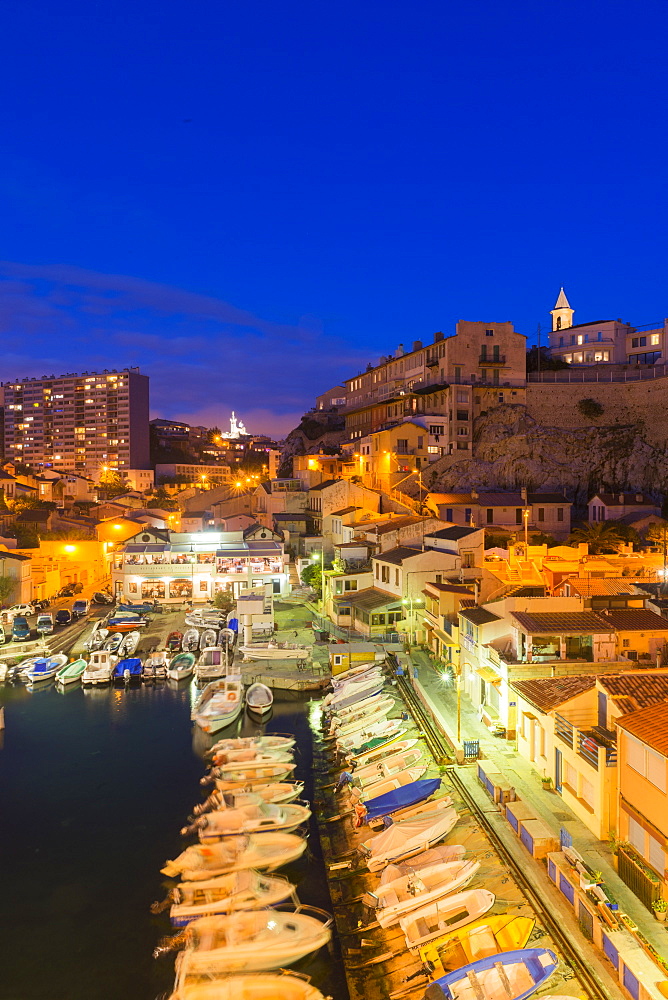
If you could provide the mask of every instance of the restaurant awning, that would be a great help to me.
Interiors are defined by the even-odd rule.
[[[247,558],[249,554],[248,548],[242,545],[238,545],[227,548],[218,548],[215,553],[217,558]]]
[[[164,552],[169,550],[170,546],[166,544],[143,544],[131,543],[126,545],[124,551],[127,553],[148,553]]]
[[[397,598],[392,595],[374,588],[368,588],[364,590],[346,595],[346,599],[351,605],[359,610],[368,611],[377,610],[382,608],[388,610],[398,610],[402,609],[401,603]]]

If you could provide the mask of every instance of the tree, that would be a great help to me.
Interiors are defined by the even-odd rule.
[[[579,543],[588,543],[590,554],[598,554],[602,552],[616,552],[625,539],[620,525],[613,521],[605,521],[583,524],[575,528],[568,541]]]
[[[219,591],[215,594],[213,602],[214,607],[229,614],[233,610],[235,602],[232,593],[228,591]]]
[[[318,597],[322,597],[322,578],[321,563],[308,563],[302,571],[301,576],[302,582],[305,586],[309,586],[316,591]]]
[[[595,419],[601,416],[604,411],[604,407],[599,402],[589,396],[580,400],[577,405],[579,412],[584,416],[590,419]]]
[[[668,521],[662,520],[661,522],[657,522],[650,525],[647,530],[646,535],[647,540],[661,548],[663,555],[663,579],[662,590],[665,590],[668,584],[667,576],[668,570]]]
[[[0,605],[2,605],[9,597],[12,593],[15,587],[16,581],[13,577],[2,575],[0,578]]]
[[[177,505],[175,502],[170,496],[164,486],[159,486],[152,498],[146,504],[147,509],[177,510]]]
[[[98,497],[105,498],[126,494],[131,491],[131,487],[123,480],[118,470],[111,468],[105,468],[102,473],[97,489]]]
[[[526,354],[526,368],[527,372],[534,372],[539,370],[539,363],[541,371],[549,371],[569,369],[571,366],[559,358],[551,358],[546,347],[541,347],[539,361],[539,353],[537,347],[533,346]]]

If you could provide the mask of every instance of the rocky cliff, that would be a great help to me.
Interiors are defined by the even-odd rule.
[[[515,488],[526,485],[533,489],[550,488],[564,491],[576,504],[583,504],[593,492],[603,489],[617,492],[623,489],[643,491],[655,495],[668,491],[668,452],[647,442],[642,423],[625,425],[595,426],[574,429],[546,426],[529,415],[524,406],[507,405],[494,408],[474,422],[474,458],[458,459],[456,454],[439,460],[425,470],[423,482],[432,490],[450,491],[471,489]]]
[[[292,476],[292,459],[295,455],[314,454],[320,452],[331,454],[337,454],[341,444],[345,437],[345,418],[334,413],[314,411],[305,415],[298,426],[290,432],[285,439],[281,455],[281,464],[279,472],[280,476]]]

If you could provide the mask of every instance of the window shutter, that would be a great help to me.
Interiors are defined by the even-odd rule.
[[[646,772],[645,759],[645,747],[641,742],[628,734],[625,734],[626,757],[628,765],[640,774],[644,776]]]
[[[649,837],[649,845],[648,860],[650,864],[662,878],[665,872],[665,853],[662,844],[650,834]]]
[[[650,782],[662,791],[666,792],[666,758],[651,749],[647,749],[647,777]]]
[[[628,839],[631,845],[644,857],[645,851],[645,832],[643,828],[636,820],[629,816],[628,823]]]

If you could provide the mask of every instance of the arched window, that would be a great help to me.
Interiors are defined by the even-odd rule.
[[[560,316],[558,316],[556,320],[556,330],[560,330],[562,326],[562,320]]]

